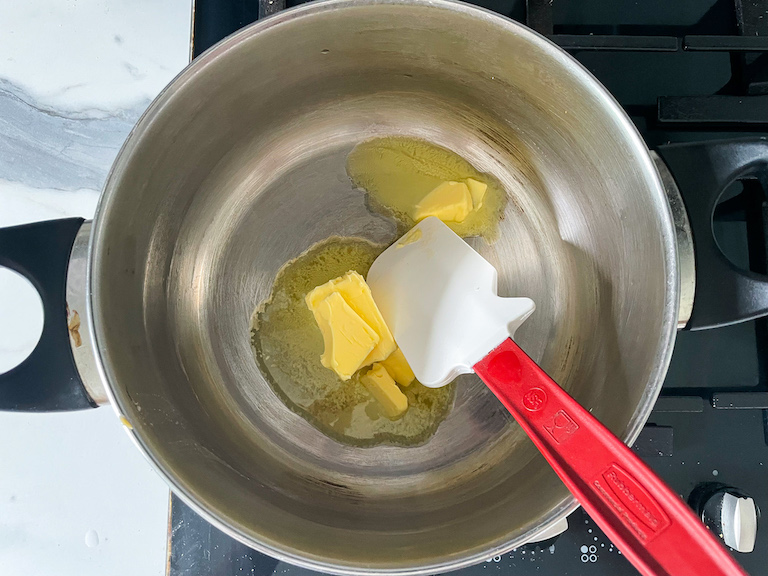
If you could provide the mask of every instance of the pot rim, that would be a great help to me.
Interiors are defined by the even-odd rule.
[[[343,9],[372,5],[425,5],[483,20],[508,32],[522,37],[542,51],[575,76],[621,126],[641,163],[637,168],[644,173],[661,220],[660,225],[668,270],[661,339],[655,369],[651,374],[644,394],[622,438],[628,446],[634,442],[648,419],[658,396],[671,359],[677,328],[679,301],[678,257],[673,219],[664,188],[649,151],[637,129],[612,95],[585,67],[546,37],[511,19],[487,9],[456,0],[322,0],[288,9],[245,27],[217,43],[191,62],[162,90],[145,111],[129,134],[110,169],[96,210],[88,251],[87,280],[87,318],[97,370],[104,384],[110,405],[124,423],[126,410],[114,389],[118,387],[101,353],[99,343],[104,335],[94,316],[94,271],[99,265],[96,255],[96,247],[105,233],[102,215],[109,209],[110,200],[118,191],[117,181],[142,136],[174,95],[183,86],[230,49],[256,34],[294,20]],[[572,495],[567,495],[530,533],[486,551],[462,558],[404,569],[385,569],[327,563],[320,558],[306,557],[297,550],[276,547],[253,539],[229,524],[226,517],[199,504],[174,469],[154,455],[145,439],[133,428],[126,426],[126,430],[134,443],[175,494],[207,521],[232,538],[269,556],[308,569],[343,576],[361,574],[396,574],[406,576],[424,576],[463,568],[506,553],[528,542],[535,541],[537,534],[550,530],[579,506]]]

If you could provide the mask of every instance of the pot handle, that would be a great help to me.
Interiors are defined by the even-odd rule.
[[[741,269],[730,262],[717,245],[713,229],[714,212],[720,198],[728,185],[739,179],[755,178],[762,182],[764,189],[768,191],[768,141],[764,138],[740,139],[663,145],[656,149],[669,170],[682,196],[690,223],[695,257],[695,294],[690,318],[685,328],[691,331],[728,325],[768,315],[768,276]]]
[[[41,297],[44,311],[44,323],[41,336],[34,350],[22,363],[0,376],[0,410],[40,412],[78,410],[97,406],[87,394],[78,373],[70,344],[66,312],[66,287],[68,263],[72,246],[84,220],[80,218],[69,218],[42,222],[0,229],[0,265],[20,273],[32,283]]]

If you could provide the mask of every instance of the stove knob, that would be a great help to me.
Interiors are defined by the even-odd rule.
[[[699,514],[704,524],[722,539],[727,546],[741,553],[751,553],[754,548],[759,517],[759,510],[753,498],[737,488],[718,483],[707,483],[698,487],[691,495],[689,502]]]

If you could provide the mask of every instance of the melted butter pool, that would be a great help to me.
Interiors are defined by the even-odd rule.
[[[459,181],[470,178],[485,182],[488,186],[482,205],[478,210],[474,210],[461,222],[445,222],[451,229],[462,237],[481,236],[491,242],[499,238],[498,225],[503,216],[508,197],[501,184],[489,174],[481,173],[459,155],[447,149],[419,139],[395,136],[366,141],[356,146],[347,158],[347,172],[354,184],[369,194],[371,208],[399,221],[403,232],[416,224],[413,215],[415,206],[432,190],[444,181]]]
[[[405,446],[421,444],[433,435],[453,404],[454,384],[432,390],[416,382],[403,390],[408,399],[409,408],[401,418],[391,420],[380,413],[378,405],[359,380],[359,372],[346,382],[320,363],[320,356],[323,351],[322,335],[304,301],[305,295],[316,287],[352,269],[365,276],[374,260],[385,248],[362,239],[333,237],[319,243],[281,269],[275,280],[270,298],[255,311],[251,323],[251,338],[254,354],[262,372],[274,390],[289,407],[324,433],[343,443],[362,446],[389,444]]]

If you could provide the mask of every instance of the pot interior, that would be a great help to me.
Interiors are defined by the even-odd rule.
[[[574,507],[572,497],[504,409],[475,376],[461,377],[453,411],[424,446],[356,448],[331,440],[284,406],[260,373],[249,343],[249,321],[254,308],[266,298],[281,265],[331,235],[356,236],[387,243],[395,239],[395,224],[367,208],[364,194],[353,188],[345,171],[346,156],[356,144],[377,136],[404,135],[424,139],[454,151],[503,183],[509,197],[498,242],[470,241],[499,271],[499,294],[530,296],[538,309],[519,331],[517,341],[549,374],[620,437],[633,439],[649,414],[667,364],[675,327],[677,288],[673,235],[663,192],[643,144],[610,97],[567,55],[523,27],[484,11],[457,3],[341,0],[292,10],[238,33],[199,58],[155,101],[119,156],[100,205],[95,228],[91,270],[92,318],[99,352],[117,410],[131,421],[136,439],[176,490],[219,526],[260,550],[324,571],[437,571],[479,561],[520,544]]]

